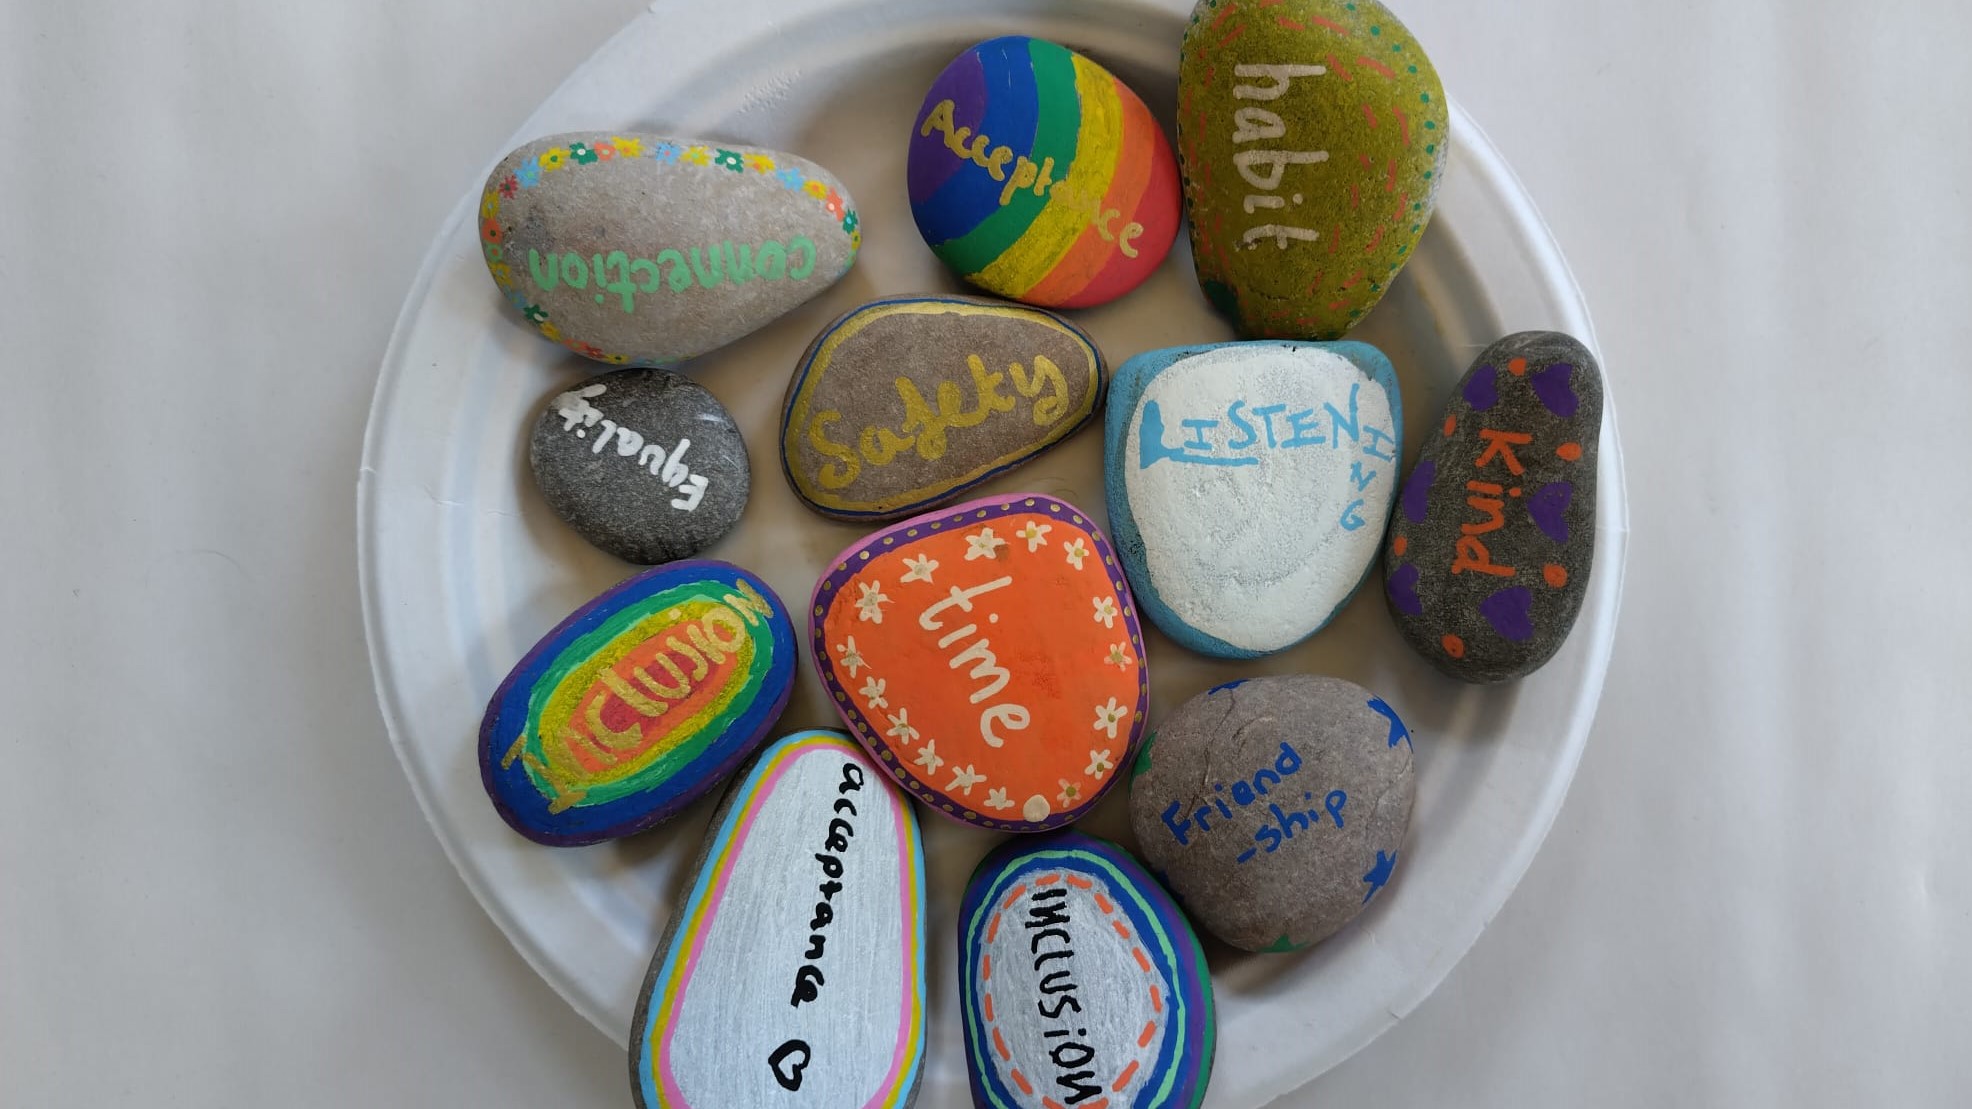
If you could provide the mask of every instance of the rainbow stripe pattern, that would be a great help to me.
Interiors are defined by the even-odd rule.
[[[633,576],[581,607],[534,646],[494,692],[483,720],[478,743],[482,781],[498,812],[513,828],[534,841],[557,846],[588,844],[629,834],[660,823],[712,787],[752,752],[780,715],[792,690],[795,661],[792,625],[784,606],[762,579],[734,565],[716,561],[679,561]]]
[[[908,163],[909,192],[917,225],[932,250],[954,271],[988,292],[1044,307],[1078,308],[1104,303],[1134,289],[1162,262],[1176,235],[1180,214],[1180,184],[1171,145],[1141,99],[1106,69],[1058,44],[1021,35],[984,41],[961,54],[937,78],[914,124]]]

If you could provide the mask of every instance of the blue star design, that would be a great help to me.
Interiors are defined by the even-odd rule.
[[[1372,698],[1367,703],[1369,708],[1387,718],[1389,724],[1388,747],[1394,747],[1401,741],[1411,747],[1411,736],[1407,727],[1392,708],[1380,698]]]
[[[1368,873],[1364,875],[1362,881],[1371,887],[1362,900],[1365,904],[1388,883],[1393,873],[1398,857],[1396,853],[1387,853],[1378,850],[1376,863]]]

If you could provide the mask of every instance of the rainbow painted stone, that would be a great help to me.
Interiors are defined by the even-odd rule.
[[[1402,489],[1385,554],[1386,595],[1405,640],[1443,673],[1469,682],[1490,683],[1525,676],[1546,663],[1566,640],[1584,602],[1595,547],[1598,446],[1603,406],[1602,377],[1594,355],[1574,338],[1549,331],[1512,334],[1483,352],[1459,384]]]
[[[1074,308],[1103,304],[1135,288],[1163,261],[1175,237],[1180,215],[1177,168],[1169,143],[1141,99],[1102,67],[1056,43],[1022,36],[1008,36],[981,43],[964,52],[938,76],[914,124],[908,160],[908,183],[914,218],[927,243],[950,268],[981,289],[1039,306]]]
[[[501,816],[526,838],[555,847],[588,844],[639,832],[669,818],[722,779],[753,750],[778,717],[791,693],[795,666],[793,629],[785,607],[762,579],[736,566],[712,560],[671,563],[627,579],[581,607],[539,641],[511,671],[492,696],[479,732],[481,781]]]
[[[815,730],[794,733],[767,746],[732,787],[711,822],[693,875],[656,951],[632,1020],[630,1067],[634,1098],[640,1109],[729,1109],[740,1105],[793,1109],[909,1109],[922,1078],[925,1042],[925,912],[922,838],[913,810],[857,745],[839,732]]]
[[[960,1004],[974,1105],[994,1109],[1042,1109],[1073,1105],[1136,1109],[1192,1109],[1203,1101],[1214,1060],[1216,1028],[1211,982],[1201,948],[1185,916],[1155,880],[1122,849],[1105,841],[1065,830],[1038,841],[1011,841],[983,859],[969,882],[959,913]]]
[[[1403,25],[1378,0],[1200,0],[1183,38],[1179,80],[1178,138],[1197,275],[1207,296],[1250,338],[1332,339],[1341,337],[1375,306],[1413,254],[1431,217],[1445,167],[1449,138],[1449,105],[1432,62]]]

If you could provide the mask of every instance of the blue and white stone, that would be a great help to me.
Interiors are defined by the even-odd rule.
[[[1110,393],[1105,430],[1106,490],[1112,534],[1139,602],[1164,632],[1193,651],[1224,658],[1253,658],[1288,648],[1323,628],[1359,589],[1379,551],[1398,488],[1402,441],[1402,398],[1394,370],[1380,350],[1359,342],[1261,341],[1166,349],[1139,355],[1119,368]]]

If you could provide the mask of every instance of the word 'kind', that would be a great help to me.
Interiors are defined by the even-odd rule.
[[[1081,189],[1068,178],[1054,179],[1055,158],[1045,156],[1039,165],[1005,145],[993,146],[989,136],[955,124],[955,101],[948,98],[937,103],[920,128],[920,137],[929,137],[934,130],[939,132],[948,151],[986,170],[995,182],[1004,182],[998,202],[1002,208],[1010,204],[1021,190],[1031,188],[1035,197],[1046,197],[1082,215],[1105,242],[1114,242],[1125,257],[1134,258],[1140,256],[1134,242],[1145,230],[1142,224],[1132,220],[1119,229],[1114,224],[1123,214],[1117,209],[1104,207],[1106,196]],[[1008,163],[1014,163],[1011,175],[1007,170]]]
[[[1009,378],[1020,395],[1034,400],[1031,419],[1038,427],[1051,427],[1067,414],[1070,401],[1065,374],[1045,355],[1035,355],[1031,375],[1019,362],[1011,363],[1006,374],[988,371],[982,358],[974,353],[966,358],[975,397],[968,407],[960,384],[941,380],[934,389],[935,407],[910,378],[898,376],[893,383],[904,410],[904,419],[895,432],[886,427],[863,426],[853,445],[828,438],[828,427],[844,418],[838,410],[819,411],[810,419],[806,434],[812,447],[830,460],[817,469],[818,484],[830,490],[845,488],[857,478],[865,464],[875,467],[888,466],[900,453],[914,448],[919,458],[930,463],[943,457],[948,447],[948,431],[976,427],[997,413],[1013,412],[1018,403],[999,389]]]
[[[1450,571],[1453,575],[1470,572],[1499,577],[1512,577],[1518,572],[1515,568],[1496,564],[1482,537],[1505,526],[1506,489],[1498,483],[1472,480],[1466,483],[1467,505],[1482,516],[1482,520],[1462,524]],[[1516,479],[1524,474],[1525,468],[1514,453],[1513,447],[1530,445],[1532,434],[1481,428],[1478,435],[1487,444],[1474,466],[1482,471],[1497,460]],[[1522,489],[1516,486],[1509,492],[1512,497],[1521,497]]]

